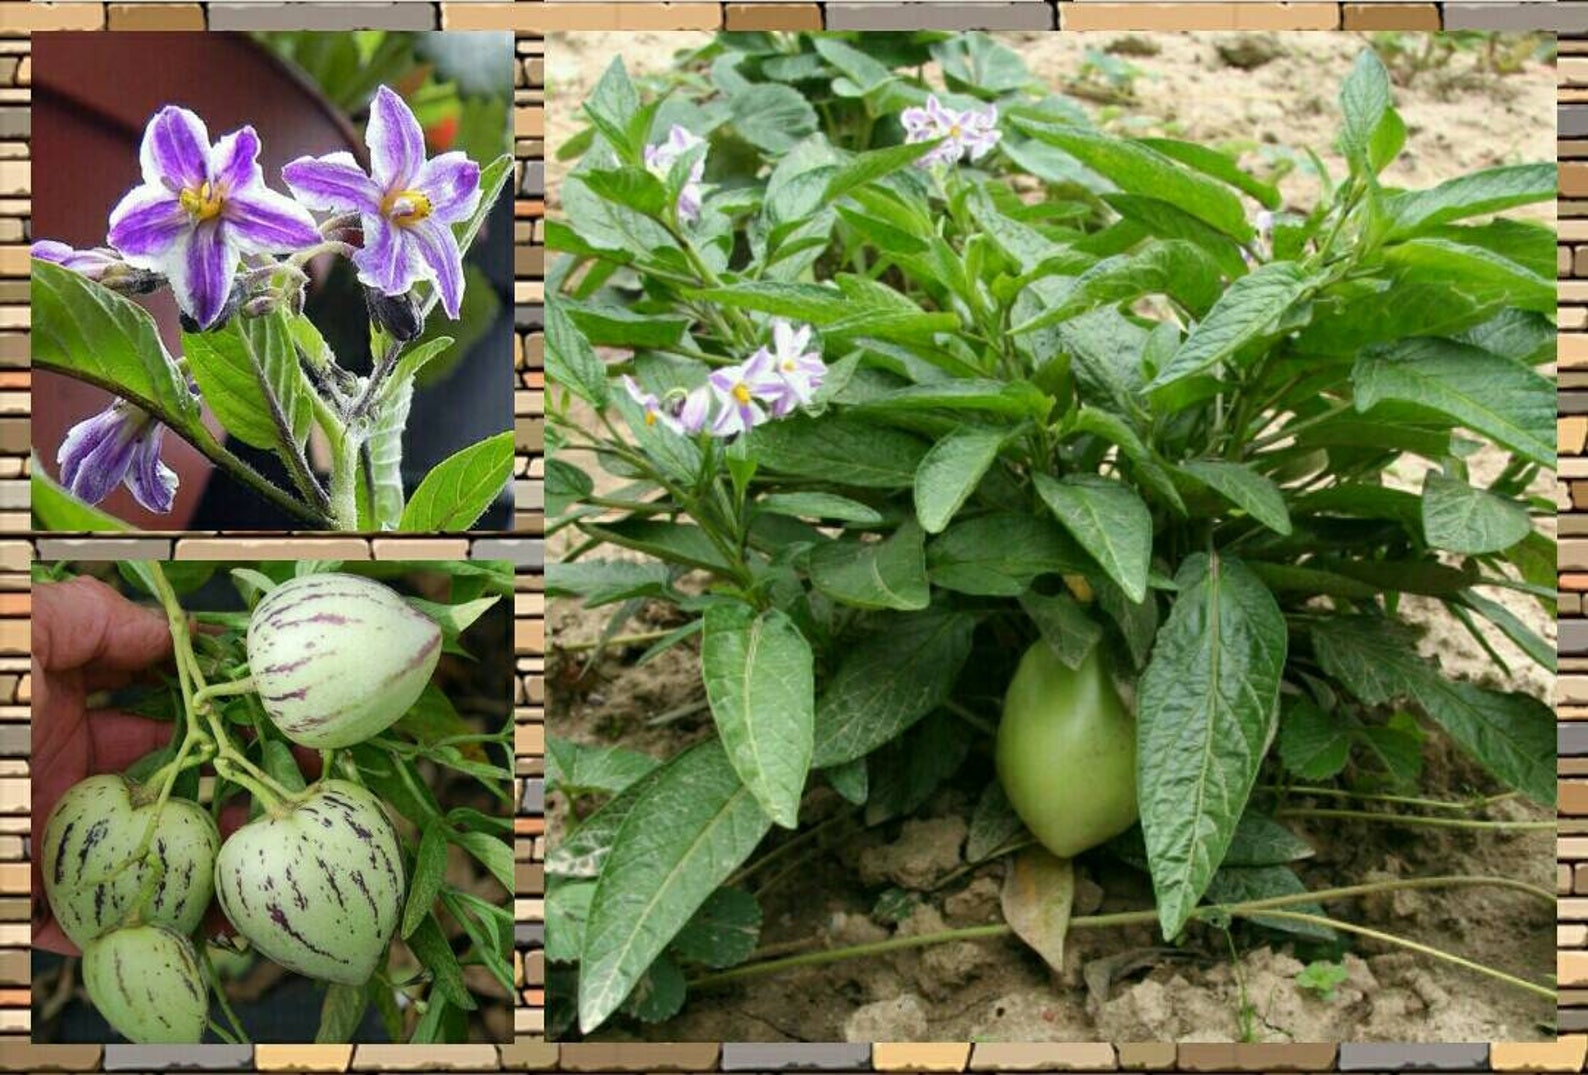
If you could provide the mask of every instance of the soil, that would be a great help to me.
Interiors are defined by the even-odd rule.
[[[614,1021],[595,1035],[602,1040],[731,1041],[1522,1041],[1553,1035],[1554,1005],[1488,978],[1360,937],[1342,958],[1348,977],[1327,1000],[1297,986],[1295,977],[1317,953],[1265,931],[1237,925],[1230,936],[1197,926],[1184,946],[1169,950],[1151,927],[1071,931],[1061,975],[1013,938],[953,943],[741,981],[693,996],[680,1017],[652,1026]],[[911,818],[867,829],[856,819],[835,821],[814,855],[762,876],[763,945],[832,948],[999,921],[1003,862],[989,863],[942,883],[961,867],[966,829],[977,791],[991,776],[990,758],[975,753],[952,782]],[[1224,35],[1002,35],[1038,74],[1055,82],[1073,78],[1088,49],[1117,48],[1144,72],[1122,114],[1154,117],[1146,132],[1251,146],[1242,164],[1260,165],[1259,145],[1327,146],[1335,126],[1333,97],[1363,39],[1349,34]],[[1553,156],[1555,74],[1550,66],[1534,65],[1505,79],[1424,75],[1395,94],[1409,129],[1408,152],[1385,177],[1396,186],[1426,186],[1475,167]],[[662,758],[711,733],[693,646],[678,646],[640,667],[637,644],[611,648],[587,668],[588,651],[553,652],[548,703],[549,734],[596,743],[618,743]],[[1549,831],[1478,832],[1296,818],[1289,823],[1318,850],[1297,869],[1310,889],[1407,876],[1484,873],[1554,889],[1554,836]],[[1350,922],[1409,938],[1536,981],[1554,970],[1553,909],[1516,892],[1456,888],[1330,904],[1329,912]],[[585,34],[554,36],[548,55],[548,138],[553,149],[580,126],[573,110],[615,54],[635,73],[666,71],[675,50],[702,45],[704,34]],[[1553,678],[1502,639],[1496,645],[1513,670],[1502,676],[1470,636],[1432,601],[1409,600],[1403,607],[1426,631],[1421,648],[1452,673],[1549,699]],[[1075,915],[1150,908],[1148,880],[1101,851],[1079,859]],[[1435,737],[1427,743],[1424,785],[1438,798],[1499,791],[1493,781]],[[589,643],[600,636],[610,612],[554,601],[549,614],[553,643]],[[621,634],[663,631],[679,622],[671,609],[648,605],[621,627]],[[1507,593],[1505,603],[1548,639],[1554,622],[1532,599]],[[897,922],[875,913],[878,895],[892,887],[912,894],[913,911]],[[1553,813],[1509,799],[1478,816],[1545,821]],[[1298,169],[1280,180],[1288,200],[1305,205],[1312,180]],[[843,812],[835,795],[809,796],[806,823]],[[548,805],[552,843],[566,817],[567,804],[554,795]],[[1473,460],[1474,478],[1491,477],[1499,457],[1485,453]],[[1422,476],[1408,468],[1395,480],[1416,489]],[[552,162],[551,202],[565,166]],[[1558,498],[1552,477],[1534,490]],[[1336,175],[1344,168],[1335,154],[1322,154]]]

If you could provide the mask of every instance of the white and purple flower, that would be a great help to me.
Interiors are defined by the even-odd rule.
[[[90,505],[98,503],[124,482],[138,503],[152,512],[165,513],[171,511],[179,479],[159,458],[165,426],[127,401],[118,399],[103,411],[71,427],[57,452],[61,483],[76,496]]]
[[[763,347],[755,356],[766,360],[756,365],[751,388],[757,397],[769,404],[772,418],[781,418],[792,412],[796,407],[810,405],[826,374],[826,366],[817,350],[811,347],[812,328],[808,325],[797,328],[785,321],[776,318],[772,323],[774,345],[770,351]]]
[[[754,386],[770,375],[771,355],[763,348],[743,363],[715,370],[708,377],[707,384],[716,412],[708,428],[714,436],[728,438],[747,432],[768,420],[769,415]]]
[[[458,319],[464,287],[461,254],[451,226],[471,217],[481,198],[479,165],[461,152],[448,152],[427,160],[423,132],[410,107],[391,88],[380,86],[372,103],[366,134],[372,173],[367,175],[345,150],[318,158],[302,157],[284,166],[282,176],[297,198],[312,209],[360,214],[364,246],[352,256],[362,282],[388,295],[406,294],[421,278],[433,282],[448,317]]]
[[[110,214],[108,240],[131,265],[165,275],[183,312],[204,328],[216,323],[225,308],[239,256],[245,253],[282,253],[306,248],[321,240],[313,219],[302,206],[265,186],[258,161],[259,139],[253,127],[247,125],[211,144],[206,126],[196,114],[176,106],[165,106],[152,118],[144,133],[140,153],[143,183],[126,194]]]
[[[684,433],[684,428],[680,421],[665,408],[659,397],[644,390],[632,377],[625,375],[622,379],[623,386],[628,395],[642,410],[644,424],[648,427],[661,426],[675,433]]]
[[[968,156],[971,161],[979,160],[992,150],[1002,135],[997,128],[998,113],[996,105],[990,105],[985,109],[954,110],[943,106],[935,95],[929,95],[925,106],[905,109],[899,117],[906,132],[906,142],[910,144],[941,139],[941,143],[916,161],[922,167],[937,164],[953,164]]]
[[[676,123],[671,127],[667,139],[661,143],[645,146],[644,159],[647,169],[665,181],[677,160],[694,148],[704,144],[704,140]],[[703,202],[703,181],[705,162],[703,155],[691,165],[689,176],[678,196],[675,212],[682,223],[693,223],[699,220]]]

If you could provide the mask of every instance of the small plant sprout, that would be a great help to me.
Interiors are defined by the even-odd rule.
[[[1341,963],[1326,961],[1313,961],[1295,975],[1295,981],[1298,988],[1312,993],[1324,1002],[1332,1002],[1335,998],[1337,988],[1348,979],[1349,973]]]

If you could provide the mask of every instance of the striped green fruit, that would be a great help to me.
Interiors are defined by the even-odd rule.
[[[46,894],[54,917],[71,940],[80,947],[122,924],[135,909],[152,864],[131,859],[142,844],[156,808],[153,796],[121,775],[107,774],[87,778],[67,790],[53,808],[44,828],[42,869]],[[148,847],[165,866],[151,890],[148,905],[142,908],[141,921],[167,925],[185,935],[197,928],[211,899],[213,866],[221,840],[208,812],[190,801],[171,797],[161,808]]]
[[[440,655],[442,639],[439,627],[386,586],[366,578],[338,573],[323,573],[295,578],[279,585],[260,601],[251,616],[247,636],[250,671],[266,712],[287,737],[300,745],[320,749],[347,747],[378,735],[401,717],[423,691]]]
[[[223,845],[215,865],[215,889],[228,919],[256,950],[286,968],[311,977],[355,986],[367,981],[395,931],[406,887],[398,839],[380,801],[363,787],[343,780],[318,782],[276,814],[267,813],[234,832]]]
[[[187,938],[162,926],[144,925],[114,929],[83,947],[82,978],[90,1000],[111,1026],[133,1043],[200,1043],[206,1027],[208,1007],[206,989],[194,951]]]

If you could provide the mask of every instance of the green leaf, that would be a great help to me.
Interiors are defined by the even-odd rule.
[[[471,528],[490,506],[512,476],[514,433],[508,430],[485,439],[456,453],[435,466],[415,490],[403,511],[398,529],[417,532],[460,532]]]
[[[1071,669],[1078,669],[1102,637],[1102,628],[1076,601],[1064,594],[1044,595],[1028,591],[1018,597],[1021,607],[1037,627],[1041,637],[1061,662]]]
[[[640,164],[640,150],[645,132],[639,132],[639,137],[635,138],[634,121],[640,110],[639,96],[628,76],[621,55],[614,58],[583,105],[583,111],[613,150],[629,163]]]
[[[942,409],[960,412],[979,412],[992,414],[1015,421],[1022,419],[1043,420],[1053,405],[1053,400],[1034,385],[1025,381],[1008,382],[967,378],[901,388],[871,398],[851,409],[854,414],[905,415],[918,411]]]
[[[970,650],[975,618],[960,613],[918,613],[905,615],[891,614],[874,619],[875,630],[842,650],[842,660],[820,696],[816,708],[816,738],[812,764],[823,769],[863,756],[902,733],[947,699]]]
[[[1001,784],[993,779],[984,789],[971,816],[965,850],[966,861],[972,863],[982,862],[1024,830],[1024,824],[1009,803]]]
[[[622,1009],[623,1013],[644,1023],[662,1022],[678,1014],[686,1000],[687,984],[683,971],[674,960],[663,954],[648,967],[624,1002]]]
[[[1326,712],[1305,699],[1296,699],[1284,708],[1279,730],[1278,745],[1280,759],[1287,770],[1304,780],[1319,781],[1331,779],[1345,769],[1351,744],[1351,729],[1349,724],[1339,716]]]
[[[1406,237],[1454,220],[1475,216],[1484,216],[1525,204],[1555,200],[1558,188],[1558,165],[1553,162],[1492,167],[1465,174],[1425,190],[1396,192],[1387,199],[1386,210],[1392,222],[1388,237],[1392,240]]]
[[[1150,196],[1173,204],[1225,234],[1243,242],[1249,239],[1253,233],[1239,198],[1223,184],[1180,166],[1177,162],[1143,143],[1117,139],[1082,127],[1054,125],[1016,116],[1011,123],[1035,138],[1062,149],[1127,192]]]
[[[1241,561],[1197,553],[1187,558],[1176,577],[1179,592],[1138,687],[1138,782],[1142,821],[1163,933],[1168,940],[1177,936],[1225,857],[1274,731],[1279,688],[1288,642],[1284,618],[1272,595]]]
[[[914,504],[921,526],[930,534],[940,533],[964,504],[996,459],[1007,432],[970,425],[957,427],[933,446],[922,459],[914,478]]]
[[[1302,881],[1289,867],[1282,865],[1263,866],[1227,866],[1218,870],[1207,888],[1207,901],[1212,904],[1234,904],[1276,897],[1297,895],[1308,891]],[[1335,931],[1326,926],[1254,913],[1248,920],[1266,928],[1328,943],[1337,939]],[[1284,909],[1321,916],[1326,913],[1318,903],[1303,903]]]
[[[1461,595],[1460,602],[1488,620],[1539,666],[1553,674],[1557,671],[1557,655],[1555,645],[1542,637],[1524,621],[1503,604],[1485,597],[1472,589]]]
[[[749,437],[750,452],[763,468],[782,474],[838,484],[872,488],[910,488],[928,447],[919,439],[909,434],[845,415],[827,415],[819,419],[803,416],[761,425]]]
[[[1150,592],[1140,601],[1130,601],[1119,587],[1108,578],[1099,578],[1094,583],[1099,606],[1117,625],[1131,655],[1133,666],[1139,669],[1145,665],[1156,637],[1159,624],[1157,597]]]
[[[320,1021],[314,1042],[324,1044],[340,1044],[353,1041],[368,1004],[368,998],[363,986],[350,986],[337,983],[329,983],[322,1003]]]
[[[724,560],[720,551],[703,529],[693,525],[638,518],[626,518],[602,525],[581,524],[583,530],[590,535],[671,563],[685,565],[711,571],[727,571],[730,567]]]
[[[1223,860],[1223,866],[1241,867],[1279,865],[1312,857],[1317,853],[1312,846],[1280,822],[1263,814],[1250,810],[1242,814]]]
[[[424,828],[418,848],[399,934],[404,938],[410,936],[430,912],[444,880],[448,842],[445,828],[441,825],[433,823]]]
[[[797,518],[823,519],[869,526],[880,524],[883,520],[882,514],[864,503],[834,494],[815,492],[773,493],[756,502],[756,508],[765,512]]]
[[[257,318],[235,317],[221,330],[183,334],[183,353],[207,403],[228,432],[254,447],[269,449],[303,445],[313,420],[311,390],[299,365],[283,311]]]
[[[636,804],[659,777],[663,768],[658,768],[636,780],[571,831],[547,854],[546,869],[548,876],[568,878],[592,878],[599,875],[618,832]]]
[[[1236,188],[1251,196],[1267,209],[1278,210],[1283,202],[1279,189],[1268,183],[1262,182],[1240,168],[1234,159],[1224,153],[1197,143],[1165,138],[1145,138],[1140,140],[1143,145]]]
[[[406,939],[410,949],[421,964],[431,972],[434,980],[433,988],[451,1004],[466,1011],[473,1010],[478,1006],[464,982],[462,969],[434,913],[425,916],[419,925]]]
[[[1553,382],[1522,366],[1480,349],[1441,339],[1413,339],[1362,354],[1352,370],[1357,411],[1366,412],[1381,402],[1403,403],[1444,415],[1545,467],[1555,465],[1555,388]]]
[[[1153,532],[1150,512],[1137,494],[1121,483],[1092,476],[1072,475],[1061,480],[1040,472],[1035,477],[1037,492],[1054,516],[1122,589],[1130,601],[1141,601],[1145,595]]]
[[[604,407],[609,396],[605,367],[595,354],[588,341],[572,322],[555,295],[546,306],[546,331],[545,364],[549,383],[562,386],[597,409]]]
[[[547,883],[545,910],[545,957],[551,963],[575,963],[579,958],[591,900],[595,889],[594,881],[571,881],[552,875]]]
[[[716,970],[737,965],[749,958],[758,943],[762,924],[762,911],[755,897],[740,888],[718,888],[673,939],[672,951],[682,958]]]
[[[34,455],[31,461],[30,500],[35,529],[60,532],[125,532],[133,530],[128,524],[104,511],[83,502],[53,480],[46,472],[40,460]]]
[[[301,792],[306,785],[301,771],[290,746],[279,739],[269,739],[262,745],[262,758],[265,771],[273,779],[291,792]]]
[[[932,541],[928,550],[928,567],[932,582],[939,587],[964,593],[989,596],[1017,596],[1026,591],[1033,579],[1044,574],[1084,571],[1089,566],[1086,556],[1061,528],[1048,519],[1020,513],[997,513],[961,520]]]
[[[833,204],[854,189],[877,181],[912,164],[941,143],[939,139],[871,150],[857,155],[844,163],[828,180],[822,198],[823,203]]]
[[[923,531],[912,520],[899,527],[891,536],[881,541],[835,540],[819,546],[810,554],[809,569],[811,582],[818,590],[837,601],[857,608],[876,609],[920,610],[927,607],[930,597],[926,568]]]
[[[788,615],[774,609],[759,613],[745,605],[724,603],[711,606],[705,613],[701,657],[702,677],[716,726],[733,768],[764,811],[776,824],[794,829],[812,753],[815,687],[813,655],[808,643]]]
[[[1463,554],[1480,554],[1503,551],[1525,538],[1532,529],[1525,506],[1436,471],[1429,471],[1425,478],[1421,502],[1422,523],[1428,543],[1436,548]]]
[[[199,408],[160,339],[151,315],[131,300],[56,264],[33,259],[31,263],[31,360],[34,366],[80,378],[130,400],[145,410],[171,419],[178,432],[198,422]]]
[[[732,95],[729,101],[731,120],[739,134],[754,146],[774,155],[781,155],[819,127],[815,110],[803,94],[792,87],[774,83],[758,83]]]
[[[1385,263],[1399,270],[1399,279],[1410,284],[1430,284],[1476,297],[1497,299],[1512,307],[1548,314],[1556,309],[1556,285],[1553,273],[1548,279],[1502,255],[1483,248],[1443,238],[1416,238],[1390,247],[1383,252]]]
[[[1272,481],[1243,464],[1216,460],[1191,460],[1181,465],[1180,469],[1213,490],[1263,525],[1282,535],[1289,535],[1293,530],[1281,491]]]
[[[549,735],[546,740],[546,790],[575,794],[592,792],[618,794],[655,769],[659,763],[648,754],[616,746],[598,746]]]
[[[1141,250],[1104,259],[1084,271],[1059,303],[1046,307],[1042,313],[1015,326],[1010,333],[1020,335],[1053,325],[1099,306],[1125,303],[1146,295],[1158,293],[1173,295],[1198,314],[1206,311],[1224,290],[1217,265],[1197,245],[1183,240],[1152,241]]]
[[[651,313],[639,314],[617,305],[589,304],[563,298],[556,303],[566,311],[568,318],[590,344],[631,349],[666,348],[677,345],[688,330],[690,322],[686,317]]]
[[[602,1024],[623,1002],[649,966],[718,887],[752,852],[772,825],[752,794],[739,780],[721,743],[713,740],[692,747],[662,768],[638,797],[608,854],[593,896],[580,961],[579,1008],[581,1029],[587,1033]]]
[[[1550,708],[1531,696],[1487,691],[1469,683],[1447,679],[1436,667],[1418,655],[1410,636],[1395,623],[1358,616],[1317,622],[1312,629],[1313,648],[1324,670],[1341,680],[1352,693],[1368,705],[1386,705],[1401,700],[1415,702],[1449,733],[1462,748],[1498,778],[1542,804],[1553,805],[1556,797],[1554,720]]]
[[[1339,140],[1344,154],[1355,162],[1365,164],[1368,159],[1368,152],[1380,125],[1391,111],[1392,105],[1389,75],[1372,48],[1364,48],[1359,54],[1352,72],[1342,86],[1339,99],[1344,122]]]
[[[1207,370],[1230,357],[1269,328],[1306,293],[1312,283],[1297,265],[1287,262],[1274,262],[1261,266],[1233,282],[1203,320],[1199,322],[1165,366],[1147,387],[1149,392],[1161,389]]]
[[[494,835],[480,832],[461,831],[453,834],[453,840],[478,862],[485,867],[508,892],[512,892],[515,886],[513,849],[510,843]]]

